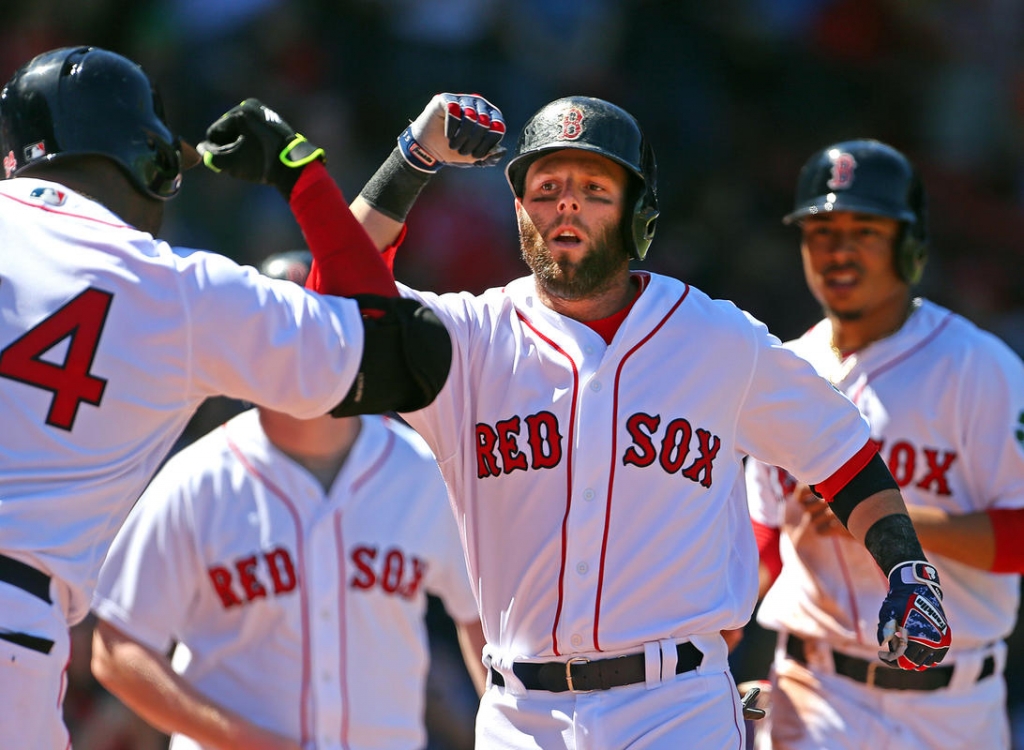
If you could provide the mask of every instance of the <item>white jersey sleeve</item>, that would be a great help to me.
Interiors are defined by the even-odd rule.
[[[203,400],[220,394],[306,417],[326,413],[344,397],[354,379],[362,356],[363,328],[358,306],[352,300],[316,296],[289,282],[274,282],[215,253],[195,252],[182,259],[165,243],[127,225],[100,204],[51,182],[17,177],[0,183],[0,361],[0,465],[0,549],[55,577],[72,624],[85,615],[97,572],[114,533]]]

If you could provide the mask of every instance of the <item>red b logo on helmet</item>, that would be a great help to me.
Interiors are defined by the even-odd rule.
[[[560,140],[578,140],[583,133],[583,127],[584,115],[581,109],[574,107],[570,107],[562,113],[560,120],[561,124],[561,131],[557,137]]]
[[[825,186],[833,190],[839,190],[848,188],[852,185],[854,177],[854,173],[857,163],[851,154],[844,152],[830,154],[832,163],[831,176]]]

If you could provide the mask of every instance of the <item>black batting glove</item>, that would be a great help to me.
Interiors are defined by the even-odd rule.
[[[196,145],[205,165],[214,172],[223,172],[242,180],[275,186],[287,200],[304,167],[316,159],[325,160],[325,152],[298,133],[274,111],[255,99],[249,98],[225,113],[207,129],[206,139]]]

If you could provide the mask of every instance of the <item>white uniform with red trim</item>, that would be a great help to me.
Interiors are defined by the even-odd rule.
[[[175,641],[186,647],[175,652],[174,666],[203,693],[257,723],[319,750],[412,750],[425,747],[424,706],[429,655],[425,619],[427,592],[439,596],[455,621],[476,622],[477,610],[444,484],[429,450],[409,428],[385,417],[362,417],[362,430],[329,494],[311,474],[270,444],[253,410],[240,415],[175,455],[154,479],[115,540],[101,574],[94,602],[94,613],[138,641],[162,653]],[[201,748],[189,738],[174,736],[173,750]]]
[[[12,749],[17,738],[29,742],[22,721],[45,727],[30,747],[66,747],[67,737],[59,718],[62,669],[68,659],[68,627],[85,617],[95,579],[111,538],[203,399],[219,393],[303,416],[324,414],[345,396],[359,367],[364,329],[354,301],[315,296],[288,282],[273,282],[217,254],[198,252],[180,259],[167,244],[126,225],[101,205],[51,182],[17,177],[0,183],[0,411],[0,552],[52,576],[50,594],[53,604],[0,581],[0,745]],[[28,633],[54,643],[48,656],[2,638],[7,632]]]
[[[850,537],[817,535],[812,530],[794,537],[795,526],[785,523],[785,494],[794,487],[791,475],[752,460],[747,467],[751,518],[762,524],[781,529],[782,572],[762,602],[757,621],[767,628],[797,635],[810,643],[813,677],[778,650],[775,669],[795,680],[789,697],[773,692],[775,732],[798,748],[820,747],[821,738],[808,733],[799,741],[800,724],[819,725],[833,748],[894,747],[1009,748],[1003,672],[1006,638],[1014,628],[1019,602],[1020,575],[984,572],[929,552],[929,559],[940,570],[946,610],[956,638],[940,669],[954,669],[951,687],[932,691],[875,690],[833,673],[830,649],[864,659],[877,660],[876,626],[879,600],[886,592],[886,579],[867,551]],[[1024,366],[1008,346],[958,315],[927,301],[921,301],[900,331],[840,361],[831,349],[831,324],[825,319],[789,346],[850,397],[870,422],[872,433],[909,506],[933,506],[954,514],[1024,506]],[[986,657],[992,656],[996,678],[978,681]]]
[[[741,627],[750,617],[757,595],[757,554],[745,503],[742,456],[752,454],[789,467],[809,482],[822,482],[840,470],[867,442],[869,429],[857,410],[758,323],[727,301],[715,301],[682,282],[655,274],[639,273],[643,290],[609,346],[588,326],[555,313],[538,300],[532,276],[479,295],[402,292],[420,298],[437,312],[453,336],[455,356],[448,382],[433,405],[407,416],[437,456],[465,535],[471,578],[477,582],[486,639],[485,660],[502,673],[506,687],[487,690],[477,722],[478,747],[738,748],[743,723],[720,629]],[[624,655],[646,653],[648,682],[587,694],[526,692],[511,670],[513,662]],[[675,642],[690,640],[706,655],[699,670],[674,678]],[[571,723],[575,715],[579,727],[601,725],[601,732],[584,737]]]

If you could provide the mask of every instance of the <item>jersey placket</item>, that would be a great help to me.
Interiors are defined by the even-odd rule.
[[[597,437],[604,437],[613,423],[615,363],[603,362],[599,345],[585,344],[583,348],[584,359],[580,371],[581,388],[575,419],[577,428],[572,453],[573,491],[567,523],[566,565],[563,579],[564,605],[558,629],[559,649],[562,653],[599,650],[598,625],[600,587],[603,574],[601,559],[609,500],[609,484],[612,455],[600,455],[592,449]]]
[[[303,562],[309,589],[307,648],[311,666],[312,731],[318,745],[333,746],[347,724],[349,695],[345,669],[345,617],[346,599],[343,513],[321,494],[318,510],[310,515],[305,532],[308,540],[306,558]]]

